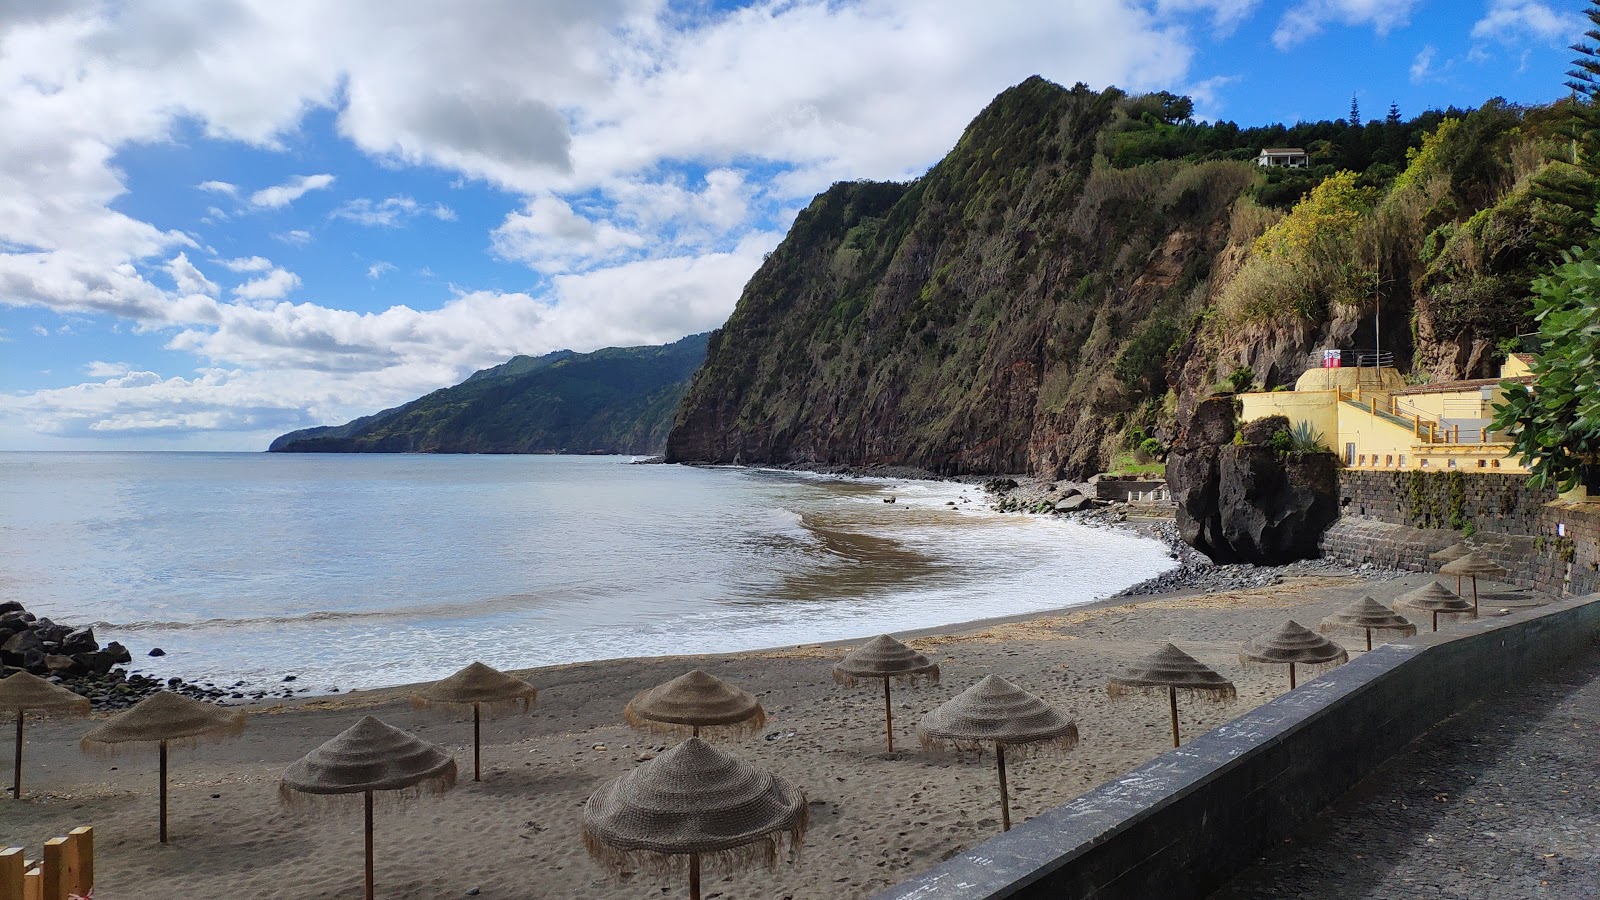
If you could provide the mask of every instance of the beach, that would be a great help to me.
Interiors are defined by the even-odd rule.
[[[1365,593],[1386,602],[1430,576],[1326,570],[1303,574],[1291,566],[1276,584],[1246,589],[1123,598],[1042,614],[930,629],[907,640],[942,664],[942,683],[895,691],[896,752],[884,752],[882,696],[870,685],[848,688],[833,682],[830,665],[856,641],[709,656],[620,659],[517,670],[541,692],[531,712],[484,722],[483,782],[471,781],[471,715],[412,710],[404,686],[249,706],[249,728],[237,739],[174,753],[171,772],[171,844],[157,844],[155,754],[133,753],[110,759],[80,753],[76,741],[90,726],[80,721],[46,721],[29,725],[24,802],[5,801],[0,842],[37,845],[82,823],[96,827],[97,900],[154,898],[311,898],[359,896],[362,864],[360,800],[313,815],[280,807],[276,787],[283,767],[368,713],[453,751],[462,777],[451,793],[377,811],[377,894],[395,898],[686,897],[682,879],[613,875],[586,857],[581,836],[581,805],[594,790],[674,743],[677,737],[629,729],[621,709],[635,693],[697,667],[757,694],[769,718],[760,734],[716,740],[718,747],[797,783],[809,797],[810,827],[798,860],[706,881],[707,898],[863,898],[1000,832],[994,760],[921,750],[914,725],[922,715],[990,673],[1000,675],[1072,713],[1082,740],[1072,752],[1015,760],[1009,767],[1014,822],[1022,822],[1170,749],[1164,697],[1107,698],[1106,676],[1167,640],[1236,681],[1237,702],[1179,701],[1184,735],[1196,735],[1276,696],[1288,687],[1284,673],[1240,668],[1238,643],[1293,618],[1309,627]]]

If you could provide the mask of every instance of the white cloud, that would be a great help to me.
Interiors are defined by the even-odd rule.
[[[550,195],[533,198],[523,212],[510,212],[491,235],[493,251],[501,258],[522,261],[542,271],[550,272],[582,267],[592,267],[646,246],[646,238],[605,221],[592,220],[574,211],[566,201]]]
[[[1408,23],[1411,11],[1420,0],[1302,0],[1283,14],[1273,34],[1274,44],[1281,50],[1286,50],[1320,33],[1329,23],[1355,27],[1369,25],[1381,36]]]
[[[280,268],[275,268],[266,275],[238,286],[232,291],[235,297],[248,301],[276,300],[284,297],[302,284],[298,275]]]
[[[215,180],[210,180],[199,183],[196,187],[203,191],[219,193],[225,194],[231,196],[237,196],[238,190],[237,186],[227,182]]]
[[[217,296],[219,292],[218,286],[197,269],[188,259],[185,253],[180,252],[177,256],[167,262],[167,268],[173,279],[178,291],[184,294],[199,294],[211,297]]]
[[[1420,84],[1428,78],[1432,70],[1432,65],[1437,53],[1436,48],[1430,44],[1424,46],[1422,50],[1417,53],[1410,67],[1409,72],[1411,83]]]
[[[396,269],[396,266],[386,261],[379,261],[370,265],[367,270],[367,277],[370,279],[377,279],[381,277],[385,274]]]
[[[253,207],[264,208],[281,208],[287,206],[310,191],[325,189],[331,186],[336,179],[332,174],[323,174],[294,176],[282,184],[262,189],[251,194],[249,201]]]
[[[369,198],[358,198],[347,202],[330,213],[330,218],[343,219],[372,227],[397,227],[420,215],[428,215],[443,221],[453,221],[457,218],[453,209],[438,203],[430,205],[419,204],[413,197],[398,195],[377,202]]]
[[[1254,10],[1259,4],[1260,0],[1157,0],[1156,7],[1159,13],[1165,15],[1175,12],[1189,12],[1207,10],[1212,12],[1213,26],[1220,35],[1225,36],[1232,33]]]
[[[1525,46],[1531,44],[1563,46],[1581,37],[1585,28],[1584,17],[1569,11],[1558,12],[1547,3],[1536,0],[1493,0],[1484,17],[1474,24],[1471,34],[1476,41],[1493,41],[1512,46]]]
[[[259,256],[252,256],[223,260],[222,264],[232,272],[259,272],[266,271],[272,268],[272,264],[269,259]]]
[[[278,240],[291,246],[302,247],[311,243],[313,236],[309,231],[297,229],[281,233],[276,233],[272,236]]]
[[[91,378],[110,378],[123,376],[132,369],[128,364],[120,362],[112,363],[97,360],[89,362],[85,367],[85,373]]]

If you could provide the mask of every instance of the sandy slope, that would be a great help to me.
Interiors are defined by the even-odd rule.
[[[470,781],[470,719],[412,711],[401,688],[251,710],[250,728],[235,741],[174,754],[171,845],[156,844],[154,755],[136,754],[106,761],[77,751],[84,723],[47,723],[30,728],[25,801],[0,800],[0,843],[38,844],[76,824],[93,824],[99,837],[97,900],[164,898],[305,898],[359,896],[361,873],[360,801],[314,819],[279,807],[275,788],[282,767],[367,712],[455,750],[465,776],[454,793],[379,813],[377,840],[380,897],[457,898],[477,887],[484,898],[636,898],[687,895],[682,882],[638,876],[615,878],[586,858],[579,835],[579,810],[589,793],[672,739],[625,728],[620,711],[632,693],[698,666],[759,693],[771,717],[763,734],[722,743],[726,749],[799,782],[811,798],[811,828],[800,860],[765,871],[709,880],[708,898],[849,898],[866,896],[998,832],[994,760],[932,755],[917,749],[913,726],[920,715],[989,673],[1000,674],[1074,713],[1083,743],[1068,755],[1021,760],[1009,767],[1018,822],[1132,768],[1168,749],[1167,717],[1160,698],[1108,701],[1105,674],[1167,638],[1236,679],[1240,699],[1228,707],[1195,701],[1182,709],[1188,733],[1215,726],[1282,691],[1286,679],[1239,669],[1238,642],[1293,617],[1309,626],[1364,592],[1386,601],[1423,578],[1365,581],[1345,576],[1292,578],[1278,586],[1189,597],[1146,598],[926,636],[911,641],[943,663],[943,684],[896,692],[897,753],[883,752],[880,694],[834,684],[829,667],[841,648],[812,646],[742,655],[608,661],[526,671],[542,692],[534,712],[485,725],[485,781]]]

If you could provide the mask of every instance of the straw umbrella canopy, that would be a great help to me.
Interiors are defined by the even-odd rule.
[[[1173,747],[1180,745],[1177,697],[1179,692],[1221,702],[1236,699],[1236,688],[1231,681],[1168,642],[1149,655],[1128,665],[1110,677],[1107,688],[1108,695],[1115,699],[1135,693],[1164,692],[1168,695]]]
[[[626,723],[635,728],[681,733],[686,730],[698,738],[702,729],[746,734],[761,730],[766,720],[765,709],[751,693],[731,685],[696,668],[663,684],[642,691],[629,702],[624,712]]]
[[[936,684],[940,678],[939,665],[891,636],[879,635],[867,643],[846,654],[833,668],[834,681],[852,686],[866,679],[883,680],[887,748],[889,752],[894,752],[890,680],[909,685],[921,680]]]
[[[1475,618],[1478,612],[1478,577],[1495,578],[1503,577],[1507,574],[1507,570],[1490,560],[1475,553],[1468,554],[1446,564],[1440,570],[1441,574],[1454,575],[1460,578],[1464,576],[1471,579],[1473,590],[1472,607]]]
[[[584,847],[593,858],[619,872],[633,867],[657,874],[677,873],[687,864],[691,899],[700,900],[701,866],[729,872],[758,864],[773,867],[783,849],[799,847],[808,824],[806,794],[789,780],[760,770],[717,749],[697,737],[691,737],[629,773],[604,785],[589,798],[582,812]]]
[[[192,747],[204,741],[214,741],[239,735],[247,721],[243,712],[205,703],[168,691],[159,691],[91,731],[80,740],[80,748],[86,752],[115,753],[134,745],[155,744],[159,745],[160,815],[159,841],[167,843],[167,776],[169,747]]]
[[[527,682],[475,661],[447,678],[426,686],[412,696],[412,705],[417,708],[471,709],[473,713],[473,781],[480,781],[481,737],[481,720],[486,709],[492,717],[502,713],[527,712],[536,699],[537,689]]]
[[[1432,629],[1435,633],[1438,629],[1438,617],[1440,613],[1453,614],[1469,614],[1476,615],[1473,605],[1441,584],[1437,580],[1433,580],[1423,587],[1403,594],[1395,600],[1395,605],[1430,612],[1432,616]]]
[[[28,711],[47,714],[88,715],[92,704],[88,698],[25,671],[19,671],[0,681],[0,711],[7,712],[15,711],[17,715],[14,766],[14,778],[12,792],[15,799],[21,799],[22,767],[25,716]]]
[[[1322,620],[1318,630],[1325,634],[1344,631],[1365,633],[1367,652],[1372,650],[1372,631],[1389,631],[1398,636],[1411,636],[1417,633],[1416,626],[1394,611],[1380,604],[1370,596],[1366,596]]]
[[[991,743],[996,752],[1003,830],[1010,829],[1009,797],[1006,777],[1005,758],[1007,747],[1027,753],[1070,750],[1077,745],[1079,737],[1075,722],[1054,706],[996,675],[988,675],[978,683],[925,715],[918,726],[919,739],[925,748],[945,746],[980,752]]]
[[[1343,647],[1291,620],[1273,632],[1244,641],[1240,654],[1240,662],[1248,667],[1261,666],[1288,665],[1291,691],[1295,688],[1297,667],[1307,667],[1316,670],[1334,667],[1348,661],[1348,655]]]
[[[282,775],[279,787],[280,801],[289,806],[337,799],[350,794],[364,795],[365,877],[365,898],[374,898],[373,814],[376,791],[399,801],[425,793],[441,794],[454,787],[457,775],[456,763],[444,749],[366,715],[355,724],[291,764]]]
[[[1430,554],[1428,559],[1442,564],[1451,562],[1473,552],[1473,548],[1467,542],[1457,542]],[[1458,594],[1462,592],[1461,579],[1458,575],[1458,584],[1456,590]]]

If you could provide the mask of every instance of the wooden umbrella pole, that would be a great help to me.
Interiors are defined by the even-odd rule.
[[[1173,746],[1175,748],[1180,746],[1180,737],[1176,689],[1175,685],[1168,685],[1170,716]]]
[[[1003,831],[1009,831],[1011,824],[1005,762],[1004,743],[996,743],[997,766],[1001,804]]]
[[[1297,687],[1296,680],[1296,664],[1292,662],[1289,665],[1289,671],[1290,689],[1293,690]]]
[[[473,778],[475,782],[480,781],[481,726],[481,714],[480,703],[474,702],[473,706],[474,712],[474,774]]]
[[[701,900],[701,878],[699,853],[690,853],[690,860],[689,883],[691,900]]]
[[[1432,631],[1437,633],[1438,627],[1438,610],[1432,610]]]
[[[1369,626],[1365,628],[1366,646],[1366,651],[1369,652],[1372,650],[1372,630]]]
[[[892,715],[890,676],[884,676],[884,696],[887,746],[888,752],[893,753]]]
[[[161,740],[159,746],[159,775],[160,779],[159,800],[159,838],[161,843],[168,843],[167,827],[168,794],[167,790],[168,744],[166,740]]]
[[[365,813],[364,817],[365,847],[365,894],[366,900],[375,900],[373,816],[374,804],[373,790],[366,790],[365,795]]]
[[[692,728],[692,737],[699,737],[699,726],[695,724]]]
[[[20,799],[20,795],[22,779],[22,760],[24,736],[24,724],[25,710],[19,709],[16,727],[16,734],[13,789],[14,799]]]
[[[1479,617],[1479,604],[1478,591],[1475,574],[1472,576],[1473,598],[1473,618],[1476,619]]]

